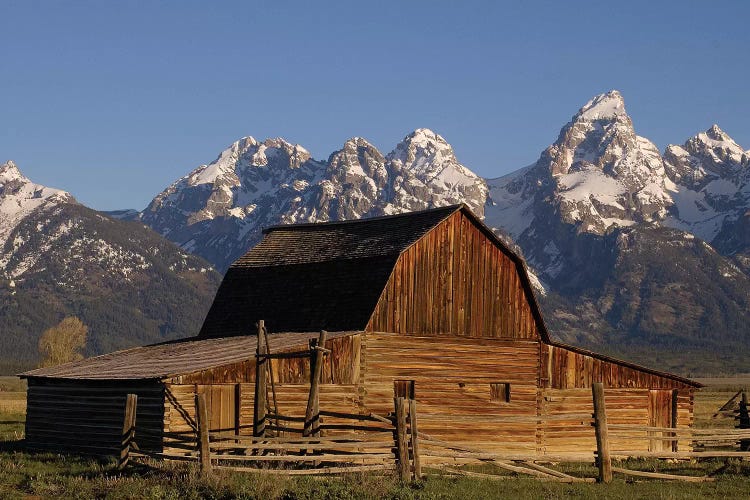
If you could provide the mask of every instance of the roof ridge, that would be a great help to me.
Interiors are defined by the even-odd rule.
[[[315,227],[327,227],[339,225],[349,225],[379,221],[385,219],[403,218],[421,215],[427,213],[443,211],[450,212],[454,212],[468,206],[464,203],[459,204],[449,205],[439,207],[435,207],[418,211],[404,212],[396,214],[376,216],[356,219],[340,220],[320,222],[293,223],[291,224],[280,224],[269,226],[263,229],[263,234],[279,230],[292,230]]]

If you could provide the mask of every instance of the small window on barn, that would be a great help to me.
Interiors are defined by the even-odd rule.
[[[394,380],[394,393],[395,397],[403,397],[409,399],[415,399],[415,384],[414,380]]]
[[[510,383],[503,383],[497,382],[495,383],[490,383],[490,401],[493,402],[507,403],[510,402],[511,390]]]

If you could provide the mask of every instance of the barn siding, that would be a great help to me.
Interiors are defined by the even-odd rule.
[[[136,428],[136,437],[140,431],[161,432],[164,407],[163,385],[157,382],[121,383],[94,383],[78,380],[61,380],[49,381],[30,378],[27,395],[26,444],[32,449],[45,449],[101,455],[119,454],[122,432],[126,395],[132,393],[138,394]],[[161,445],[160,439],[142,434],[137,440],[143,450],[160,451]]]
[[[195,395],[202,392],[205,396],[209,410],[210,429],[215,430],[235,430],[242,434],[252,435],[255,370],[255,357],[245,362],[175,377],[166,386],[166,396],[164,402],[164,431],[194,433],[196,429]],[[325,347],[331,350],[331,355],[324,358],[320,399],[321,410],[357,413],[359,399],[356,382],[359,376],[360,362],[359,356],[360,334],[328,339]],[[309,357],[308,358],[276,359],[271,361],[279,412],[283,415],[298,417],[304,416],[309,391],[310,365]],[[337,423],[336,419],[328,417],[323,419],[325,424]],[[302,428],[302,422],[294,422],[292,426]],[[274,405],[269,393],[269,404]]]
[[[643,426],[654,425],[671,426],[671,390],[678,390],[678,427],[688,427],[692,425],[694,388],[681,381],[589,355],[560,346],[541,344],[541,371],[546,382],[541,387],[541,415],[572,415],[589,414],[593,412],[591,387],[594,382],[602,382],[605,387],[605,396],[608,422],[614,424],[626,424]],[[580,420],[572,419],[548,423],[542,431],[543,451],[550,452],[595,451],[595,441],[591,430],[581,425]],[[672,446],[667,442],[612,437],[612,449],[648,451]],[[689,442],[681,442],[680,446],[689,448]]]
[[[404,252],[398,260],[365,330],[427,335],[455,335],[473,337],[537,340],[541,337],[516,263],[470,219],[459,210],[442,222]]]
[[[462,338],[408,336],[376,332],[366,334],[362,344],[362,376],[360,380],[360,391],[363,408],[384,415],[393,410],[394,380],[414,380],[420,424],[420,430],[434,437],[454,442],[474,445],[486,450],[512,450],[534,452],[537,444],[535,423],[498,424],[492,418],[512,415],[537,416],[537,390],[539,367],[538,343],[529,341],[473,339],[469,342]],[[511,399],[509,403],[490,401],[491,383],[511,383]]]
[[[693,387],[682,381],[642,369],[631,367],[622,363],[611,361],[577,351],[565,347],[542,344],[542,356],[543,370],[547,372],[548,387],[557,388],[590,388],[593,382],[603,382],[606,387],[629,388],[676,389],[689,389]]]

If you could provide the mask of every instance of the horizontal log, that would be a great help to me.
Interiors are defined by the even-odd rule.
[[[160,394],[163,392],[163,387],[160,385],[118,388],[108,387],[72,386],[73,385],[59,386],[46,386],[30,385],[27,390],[31,394],[56,394],[67,393],[72,395],[79,394],[122,394],[123,398],[127,393],[135,393],[139,395]]]
[[[593,463],[594,459],[594,453],[577,453],[573,452],[567,453],[552,453],[546,454],[528,453],[518,453],[506,452],[502,453],[466,454],[466,456],[454,455],[461,452],[449,452],[443,453],[424,450],[420,450],[420,455],[424,457],[431,457],[452,459],[457,458],[464,458],[479,462],[493,460],[518,461],[560,462],[576,462]]]
[[[629,457],[676,458],[722,458],[737,457],[750,458],[750,452],[707,451],[695,452],[667,452],[665,451],[653,452],[637,450],[612,450],[610,455],[621,457]]]
[[[651,472],[637,471],[616,467],[612,467],[612,471],[623,474],[633,476],[657,479],[678,480],[689,482],[714,482],[716,478],[703,476],[685,476]]]
[[[462,476],[474,477],[493,480],[500,480],[515,479],[515,476],[504,476],[481,473],[448,467],[441,467],[439,470],[450,472]],[[534,478],[539,481],[556,482],[568,483],[581,482],[595,482],[595,478],[575,478],[571,476],[567,478],[548,475],[549,476]]]
[[[158,453],[146,452],[142,451],[131,451],[130,454],[131,457],[144,457],[156,459],[170,460],[185,461],[197,462],[198,458],[197,454],[193,455],[184,455],[173,453]]]
[[[394,470],[396,465],[386,464],[375,464],[373,465],[348,466],[338,467],[322,467],[311,469],[295,469],[291,470],[281,469],[264,469],[249,467],[243,467],[216,465],[212,466],[212,469],[217,469],[241,472],[253,472],[262,474],[277,475],[318,475],[337,474],[361,472]]]
[[[373,448],[382,449],[389,449],[395,446],[394,441],[382,441],[380,442],[355,442],[333,443],[308,443],[304,444],[294,443],[265,443],[243,444],[234,444],[230,442],[214,442],[210,443],[210,449],[233,449],[238,450],[242,449],[249,450],[285,450],[289,451],[312,450],[342,449],[369,449]]]
[[[263,455],[243,456],[223,455],[212,453],[211,459],[231,461],[244,461],[249,462],[260,461],[283,462],[355,462],[371,460],[383,461],[386,460],[395,460],[395,456],[391,453],[383,454],[353,454],[349,455],[335,454],[295,455]]]
[[[690,434],[694,435],[707,434],[711,435],[712,434],[744,434],[748,432],[746,429],[719,429],[715,428],[711,429],[701,429],[685,427],[678,427],[674,428],[668,427],[659,427],[643,426],[614,424],[608,424],[608,428],[611,430],[628,430],[650,432],[675,432],[679,434]]]
[[[542,423],[550,421],[580,420],[589,422],[594,420],[590,413],[586,413],[565,415],[546,415],[538,416],[534,415],[524,416],[494,416],[472,415],[438,414],[433,414],[421,412],[419,416],[421,420],[436,420],[454,421],[466,416],[476,420],[487,421],[498,424],[507,423],[521,423],[525,422],[532,423]]]

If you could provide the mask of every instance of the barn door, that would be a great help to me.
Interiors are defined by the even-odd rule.
[[[654,427],[671,427],[672,423],[672,390],[649,390],[649,421],[648,425]],[[671,451],[671,442],[667,440],[649,439],[649,451]],[[667,433],[660,432],[649,433],[655,437],[666,437]]]
[[[239,426],[238,417],[238,409],[236,384],[215,384],[213,385],[200,385],[196,387],[197,393],[203,393],[206,399],[206,403],[209,411],[209,430],[214,431],[236,432]]]

